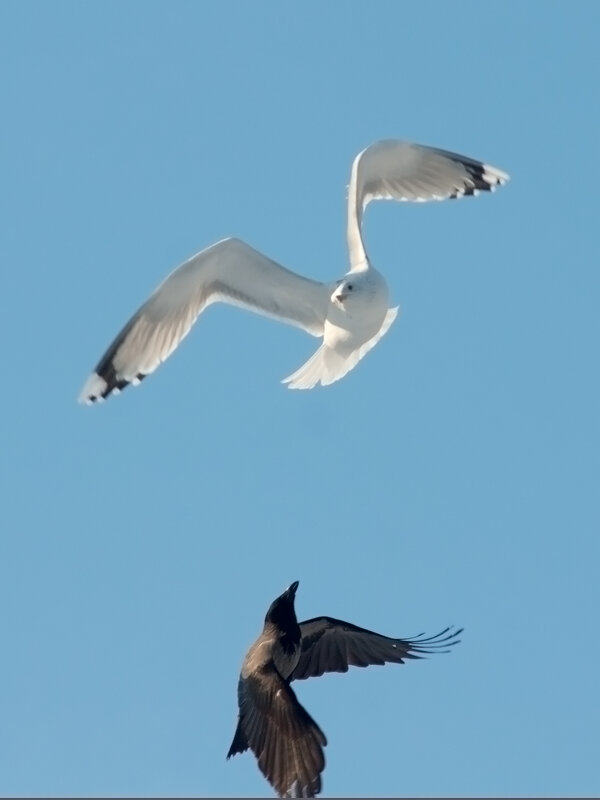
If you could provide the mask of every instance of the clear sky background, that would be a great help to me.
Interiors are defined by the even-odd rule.
[[[464,639],[449,656],[301,682],[296,692],[329,737],[324,795],[598,794],[599,498],[598,44],[599,3],[209,2],[18,2],[0,4],[2,367],[0,593],[0,793],[15,795],[270,795],[251,754],[225,762],[237,715],[236,686],[240,663],[272,599],[297,578],[299,617],[329,614],[397,637],[464,624]],[[291,392],[278,383],[310,355],[317,343],[301,331],[224,306],[212,306],[171,360],[139,387],[92,409],[75,404],[80,387],[113,336],[166,273],[195,252],[227,235],[236,235],[292,269],[326,281],[346,272],[345,197],[352,158],[365,146],[383,137],[407,138],[481,158],[511,173],[511,183],[493,195],[424,207],[385,203],[370,206],[364,223],[371,260],[386,276],[401,315],[383,341],[339,384],[307,393]]]

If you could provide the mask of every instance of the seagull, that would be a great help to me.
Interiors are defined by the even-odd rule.
[[[423,633],[412,639],[394,639],[331,617],[319,617],[298,623],[294,603],[299,581],[294,581],[271,605],[266,614],[263,631],[249,649],[242,664],[238,687],[239,716],[237,726],[227,759],[250,748],[256,757],[261,771],[280,797],[315,797],[321,790],[321,775],[325,766],[323,748],[327,743],[326,737],[317,724],[299,702],[290,682],[320,676],[327,672],[347,672],[350,666],[363,667],[388,663],[404,663],[404,659],[418,659],[435,652],[448,652],[448,648],[458,643],[463,629],[453,630],[450,626],[434,636],[426,638]]]
[[[199,315],[213,303],[222,302],[241,307],[300,328],[323,341],[320,347],[301,367],[282,381],[291,389],[310,389],[318,385],[326,386],[343,378],[384,336],[397,316],[398,307],[389,307],[389,293],[385,279],[370,263],[362,236],[362,215],[368,203],[376,199],[422,202],[463,197],[494,189],[508,180],[508,174],[488,164],[444,150],[399,140],[383,140],[369,146],[354,158],[348,193],[347,239],[351,269],[341,278],[328,283],[321,283],[288,270],[238,238],[226,238],[199,252],[172,272],[130,319],[110,345],[85,383],[79,398],[80,402],[91,404],[142,380],[168,358],[189,332]]]

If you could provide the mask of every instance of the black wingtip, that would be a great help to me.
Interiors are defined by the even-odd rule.
[[[460,643],[461,639],[457,638],[465,631],[463,627],[454,630],[452,625],[447,627],[433,636],[427,637],[422,633],[409,639],[410,651],[407,657],[419,658],[436,653],[446,653],[450,652],[450,648]]]
[[[457,157],[456,159],[467,172],[468,176],[464,181],[463,185],[456,189],[448,198],[455,199],[459,197],[470,196],[475,195],[481,191],[493,191],[508,180],[508,175],[495,168],[480,162],[468,160]]]
[[[132,383],[137,385],[146,377],[146,373],[139,372],[134,376],[123,377],[116,368],[115,361],[120,349],[127,338],[135,322],[135,317],[126,324],[99,361],[89,381],[89,391],[81,398],[84,402],[93,403],[105,399],[113,393],[119,393]]]
[[[137,385],[147,376],[143,373],[138,373],[133,379],[125,379],[118,376],[112,364],[106,367],[100,364],[88,380],[79,398],[80,402],[88,404],[95,404],[103,401],[109,396],[114,393],[118,393],[131,384]]]
[[[242,729],[241,724],[238,720],[238,725],[237,725],[233,740],[226,757],[226,761],[237,754],[245,753],[249,746],[246,737]]]
[[[119,375],[113,362],[114,352],[109,352],[98,364],[95,371],[98,376],[104,381],[105,385],[104,389],[100,394],[100,398],[104,399],[114,392],[120,392],[133,382],[139,383],[147,376],[143,373],[136,374],[135,378],[126,379]]]

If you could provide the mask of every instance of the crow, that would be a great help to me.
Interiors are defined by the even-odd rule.
[[[425,639],[423,633],[412,639],[393,639],[332,617],[317,617],[298,623],[294,603],[299,582],[295,581],[269,607],[262,632],[247,652],[242,665],[238,686],[239,713],[237,726],[227,759],[250,748],[256,756],[260,770],[281,797],[315,797],[321,790],[321,777],[325,764],[323,748],[327,743],[326,737],[317,724],[299,702],[290,685],[292,681],[319,676],[327,672],[347,672],[350,666],[382,665],[388,662],[403,663],[405,659],[418,659],[427,654],[438,652],[448,652],[447,648],[458,643],[462,629],[454,630],[448,627],[436,635]]]

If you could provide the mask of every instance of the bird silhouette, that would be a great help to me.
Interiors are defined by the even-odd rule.
[[[332,617],[319,617],[298,623],[295,610],[296,581],[273,601],[266,614],[263,631],[247,652],[242,665],[238,686],[239,718],[227,759],[250,748],[256,757],[260,770],[281,797],[315,797],[322,789],[321,777],[325,764],[323,748],[327,743],[326,737],[317,724],[299,702],[290,682],[322,675],[327,672],[347,672],[350,666],[363,667],[388,663],[402,663],[407,659],[417,659],[436,652],[448,652],[448,648],[458,643],[462,629],[453,630],[450,626],[434,636],[426,637],[422,634],[412,639],[390,638]]]
[[[344,377],[387,332],[397,315],[398,308],[389,308],[389,292],[384,276],[373,267],[367,255],[362,235],[362,217],[365,206],[373,199],[390,199],[415,202],[456,198],[494,189],[508,180],[507,173],[485,163],[451,152],[398,140],[378,141],[359,153],[353,163],[348,195],[347,229],[350,269],[343,277],[328,283],[321,283],[290,271],[237,238],[224,239],[199,252],[171,273],[127,323],[111,344],[85,383],[79,398],[81,402],[92,403],[141,380],[167,359],[189,332],[197,317],[209,306],[217,302],[229,303],[298,327],[324,341],[304,365],[283,381],[292,389],[309,389],[318,384],[328,385]]]

